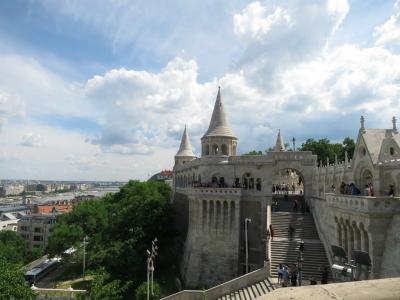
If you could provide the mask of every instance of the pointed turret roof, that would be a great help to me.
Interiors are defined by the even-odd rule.
[[[282,137],[281,138],[280,128],[278,132],[275,148],[275,151],[284,151],[285,149],[285,148]]]
[[[184,131],[182,137],[180,147],[176,155],[174,156],[189,157],[193,157],[195,156],[192,149],[189,138],[186,125],[185,126]]]
[[[224,108],[221,98],[220,87],[218,89],[218,93],[216,99],[215,104],[210,123],[209,127],[207,131],[202,138],[206,137],[221,136],[227,137],[231,137],[235,138],[235,137],[231,128],[227,120],[226,114]]]

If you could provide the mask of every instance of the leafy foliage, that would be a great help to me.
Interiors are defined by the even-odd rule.
[[[131,181],[122,187],[119,192],[113,195],[108,195],[100,199],[90,200],[76,206],[73,211],[62,216],[55,226],[54,233],[49,242],[49,250],[52,255],[58,255],[71,246],[81,247],[84,236],[88,236],[87,254],[86,258],[88,268],[97,269],[103,266],[110,277],[103,280],[110,281],[119,280],[122,285],[131,280],[134,287],[145,279],[146,269],[146,249],[151,248],[151,242],[156,236],[158,240],[158,246],[160,250],[156,260],[157,270],[172,268],[171,262],[175,262],[177,251],[174,245],[175,235],[173,228],[173,214],[169,202],[171,190],[169,186],[162,182],[147,182]]]
[[[7,261],[11,263],[23,263],[27,261],[30,257],[25,240],[17,233],[9,230],[0,231],[0,257]]]
[[[131,283],[132,282],[127,282],[123,285],[120,280],[111,280],[111,276],[106,272],[102,268],[100,270],[94,273],[93,279],[91,283],[90,292],[90,300],[100,300],[104,299],[113,300],[122,300],[125,294]]]
[[[247,153],[241,155],[245,156],[259,155],[263,155],[262,151],[259,151],[253,150]]]
[[[36,296],[29,286],[24,277],[24,274],[21,268],[21,265],[9,262],[4,258],[0,258],[0,293],[1,299],[8,299],[12,300],[23,299],[25,300],[36,299]]]
[[[339,161],[343,161],[345,158],[345,152],[347,151],[349,160],[353,155],[355,146],[354,140],[346,136],[342,143],[331,143],[328,139],[324,138],[319,140],[309,139],[304,143],[302,145],[299,149],[301,151],[310,151],[318,156],[318,161],[322,160],[324,164],[329,157],[329,162],[333,163],[335,159],[335,155],[337,155]]]
[[[138,287],[135,291],[135,299],[138,300],[146,300],[147,298],[147,281],[146,281],[141,284]],[[153,294],[151,294],[151,284],[150,287],[150,297],[148,297],[152,300],[156,300],[160,299],[160,287],[158,283],[154,281],[153,284]]]

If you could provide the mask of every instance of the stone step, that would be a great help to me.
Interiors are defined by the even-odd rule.
[[[244,288],[237,291],[231,292],[230,294],[222,296],[223,297],[218,298],[218,300],[251,300],[266,294],[272,291],[277,288],[277,286],[271,282],[270,278],[266,278],[266,279]]]

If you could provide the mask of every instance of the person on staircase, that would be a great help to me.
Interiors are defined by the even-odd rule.
[[[272,226],[272,224],[270,224],[269,227],[270,233],[271,241],[273,241],[274,235],[274,230]]]
[[[295,234],[295,229],[292,224],[289,224],[288,229],[288,236],[291,241],[293,238],[294,232]]]
[[[298,212],[298,201],[296,198],[294,201],[293,210],[294,212]]]
[[[295,264],[293,264],[292,266],[291,264],[290,274],[291,286],[297,286],[297,268]]]
[[[299,244],[299,250],[301,253],[301,255],[304,251],[304,242],[302,239]]]
[[[281,284],[282,283],[283,271],[283,267],[281,263],[280,263],[277,269],[278,277],[278,284]]]
[[[328,270],[327,266],[323,266],[325,267],[320,268],[321,274],[321,284],[327,284],[328,282]]]

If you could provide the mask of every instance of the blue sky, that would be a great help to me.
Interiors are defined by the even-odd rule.
[[[299,143],[309,137],[339,140],[347,136],[356,137],[360,115],[365,115],[367,127],[390,127],[392,114],[400,108],[400,41],[400,1],[301,0],[273,1],[127,1],[49,1],[0,1],[0,167],[0,178],[13,178],[111,180],[144,179],[163,168],[171,169],[184,124],[188,124],[192,145],[199,151],[199,139],[207,128],[218,85],[222,85],[222,94],[234,132],[239,137],[239,152],[267,148],[273,144],[279,127],[288,141],[294,135]]]

